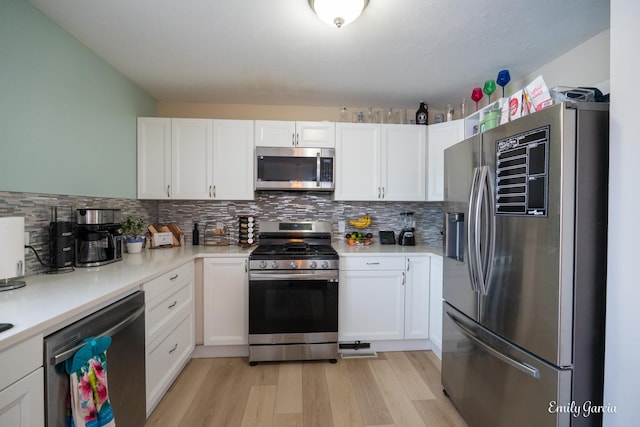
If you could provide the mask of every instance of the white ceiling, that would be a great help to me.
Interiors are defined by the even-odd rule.
[[[434,106],[457,104],[464,96],[468,99],[472,88],[496,76],[500,69],[507,68],[515,81],[609,27],[609,0],[371,0],[359,20],[341,29],[329,27],[316,17],[305,0],[28,0],[51,19],[159,101],[280,105],[411,107],[423,100]]]

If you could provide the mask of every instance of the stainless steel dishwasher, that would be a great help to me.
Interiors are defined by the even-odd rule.
[[[65,371],[64,362],[73,356],[77,350],[84,345],[83,340],[90,337],[111,336],[112,342],[107,351],[107,383],[109,397],[113,410],[114,418],[118,427],[139,427],[144,425],[146,418],[145,365],[145,346],[144,293],[139,291],[116,302],[48,336],[44,340],[45,392],[45,418],[47,427],[64,427],[69,393],[69,377]]]

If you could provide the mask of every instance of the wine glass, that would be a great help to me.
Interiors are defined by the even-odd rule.
[[[488,95],[489,96],[489,100],[488,105],[491,104],[491,95],[495,92],[496,88],[496,84],[495,80],[486,80],[483,89],[484,93]]]
[[[478,111],[478,102],[482,99],[483,95],[483,93],[482,88],[478,87],[477,87],[472,90],[471,98],[476,104],[476,111]]]
[[[497,76],[496,83],[502,87],[502,96],[504,99],[504,93],[505,87],[510,81],[511,80],[509,70],[505,69],[500,71],[499,72]]]

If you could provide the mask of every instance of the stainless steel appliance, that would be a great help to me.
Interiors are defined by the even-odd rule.
[[[335,187],[334,181],[335,169],[335,150],[327,148],[296,148],[256,147],[256,174],[255,190],[293,190],[316,191],[334,191]]]
[[[259,245],[249,256],[249,362],[253,365],[261,361],[305,360],[326,359],[336,363],[338,350],[338,255],[331,245],[331,222],[261,222]]]
[[[140,291],[122,299],[44,338],[45,400],[45,426],[50,427],[66,427],[67,423],[66,415],[68,400],[70,394],[69,377],[64,368],[65,361],[70,358],[85,344],[83,340],[92,337],[110,336],[112,340],[111,345],[107,350],[107,390],[117,427],[138,427],[144,425],[146,418],[145,359],[145,337],[144,294]]]
[[[599,425],[602,421],[606,258],[608,150],[608,104],[558,104],[461,142],[445,150],[445,236],[442,383],[445,391],[470,426],[568,426]]]
[[[123,240],[121,226],[121,215],[119,209],[77,209],[77,220],[75,242],[75,265],[79,267],[91,267],[103,265],[122,260],[123,248]]]

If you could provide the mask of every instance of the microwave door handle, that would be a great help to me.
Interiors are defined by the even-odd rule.
[[[317,152],[316,157],[316,186],[319,187],[320,187],[320,177],[321,177],[320,173],[321,165],[321,161],[320,152]]]

